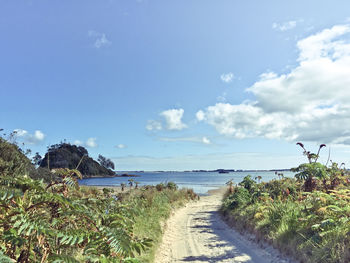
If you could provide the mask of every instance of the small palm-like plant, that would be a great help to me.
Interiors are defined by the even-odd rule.
[[[304,146],[300,141],[296,144],[298,145],[304,150],[303,154],[307,157],[308,161],[308,163],[301,164],[296,168],[294,168],[291,170],[298,173],[294,176],[299,180],[303,180],[304,182],[304,190],[308,192],[311,192],[316,187],[316,183],[314,179],[315,178],[319,179],[323,179],[327,177],[327,171],[326,166],[321,164],[322,163],[317,162],[319,155],[321,149],[327,146],[325,144],[321,144],[319,147],[317,154],[311,153],[312,152],[306,150]]]
[[[309,163],[314,163],[312,162],[316,163],[319,157],[320,150],[324,147],[326,147],[326,145],[325,144],[321,144],[319,147],[317,154],[313,153],[310,153],[312,152],[306,150],[304,146],[301,142],[295,143],[298,145],[304,150],[303,154],[306,156],[307,156]]]

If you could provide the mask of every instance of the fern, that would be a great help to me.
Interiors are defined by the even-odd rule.
[[[16,262],[16,261],[10,258],[5,255],[4,255],[2,251],[0,251],[0,263],[11,263]]]
[[[50,262],[55,263],[78,263],[80,262],[73,257],[66,255],[61,255],[53,254],[49,256],[49,258]]]

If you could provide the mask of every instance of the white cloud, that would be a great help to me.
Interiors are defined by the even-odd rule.
[[[32,134],[28,133],[28,131],[21,129],[15,129],[14,131],[16,134],[16,136],[22,138],[26,143],[31,144],[37,144],[41,142],[45,139],[45,135],[42,131],[38,130],[35,130],[34,134]]]
[[[94,40],[94,47],[98,49],[104,46],[107,46],[112,44],[112,42],[111,41],[107,39],[106,35],[103,33],[98,32],[93,30],[88,31],[88,37],[95,39]]]
[[[117,144],[119,145],[114,146],[119,149],[123,149],[126,148],[126,145],[122,144]]]
[[[162,130],[162,124],[158,121],[152,120],[148,120],[146,127],[146,129],[150,131],[155,130]]]
[[[88,138],[86,142],[84,142],[80,140],[75,140],[74,143],[75,145],[88,147],[93,148],[95,148],[99,145],[96,142],[97,139],[95,138]]]
[[[83,144],[85,143],[79,140],[75,140],[73,143],[76,145],[81,146],[85,145]]]
[[[203,144],[211,144],[211,141],[206,137],[162,137],[158,139],[162,140],[160,141],[173,142],[193,142]]]
[[[205,144],[211,144],[211,141],[206,137],[202,137],[202,142]]]
[[[86,142],[86,146],[92,148],[96,148],[98,146],[96,142],[96,138],[88,138]]]
[[[274,139],[297,140],[350,144],[350,58],[350,42],[347,34],[350,30],[350,25],[339,25],[325,30],[301,40],[297,44],[299,51],[298,65],[287,74],[278,74],[274,72],[268,72],[261,75],[258,81],[246,90],[255,95],[255,102],[246,102],[236,105],[225,103],[218,103],[196,113],[197,120],[204,121],[213,126],[221,134],[242,138],[251,137],[262,137]]]
[[[40,130],[36,130],[33,136],[34,140],[40,141],[44,140],[45,137],[44,132],[43,134]]]
[[[285,31],[290,30],[296,27],[298,21],[294,20],[290,20],[292,21],[288,21],[283,23],[273,23],[272,26],[273,29],[284,32]]]
[[[167,129],[170,130],[181,130],[187,127],[182,121],[183,113],[184,115],[184,110],[182,109],[168,109],[170,110],[163,111],[160,115],[164,117],[167,125]]]
[[[196,117],[198,121],[203,121],[205,119],[205,115],[204,111],[200,110],[196,113]]]
[[[15,129],[14,131],[18,137],[23,137],[29,133],[25,130],[21,129]]]
[[[233,78],[234,78],[234,74],[230,72],[229,73],[223,74],[220,76],[220,78],[223,82],[228,83],[232,82]]]

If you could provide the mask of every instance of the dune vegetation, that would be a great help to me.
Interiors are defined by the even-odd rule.
[[[169,215],[172,208],[197,197],[192,190],[183,189],[178,191],[176,184],[170,183],[154,186],[134,188],[126,192],[115,194],[113,189],[106,189],[100,190],[93,187],[78,187],[77,178],[83,177],[78,170],[65,168],[55,169],[55,173],[45,172],[45,178],[40,178],[42,172],[38,175],[35,168],[18,146],[0,138],[0,262],[141,262],[151,261],[153,256],[155,247],[161,236],[161,224]]]
[[[242,232],[247,230],[256,235],[257,239],[270,242],[282,251],[294,257],[301,262],[350,262],[350,176],[343,164],[332,163],[328,166],[317,162],[320,151],[325,145],[321,145],[317,154],[311,153],[305,149],[303,144],[298,143],[303,149],[308,161],[294,169],[296,178],[282,178],[266,182],[259,183],[249,175],[235,187],[231,185],[223,201],[221,210],[227,221]]]

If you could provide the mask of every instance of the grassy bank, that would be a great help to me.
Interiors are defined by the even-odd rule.
[[[343,166],[339,167],[335,162],[329,168],[317,162],[316,155],[309,159],[309,163],[303,164],[296,168],[296,178],[285,178],[273,180],[267,183],[258,183],[248,175],[237,187],[232,187],[223,200],[222,211],[227,220],[239,230],[243,231],[247,230],[255,234],[258,240],[264,240],[270,242],[277,248],[303,262],[350,262],[350,176]]]
[[[113,189],[102,189],[78,186],[77,179],[82,177],[78,170],[62,169],[57,169],[53,175],[49,170],[42,176],[18,147],[0,138],[0,262],[88,262],[151,262],[155,248],[161,237],[161,221],[165,220],[169,214],[172,207],[180,205],[197,196],[190,190],[177,190],[177,186],[173,183],[153,187],[133,188],[124,193],[114,193]]]
[[[166,219],[169,217],[172,210],[185,204],[190,200],[197,199],[197,195],[190,189],[180,189],[179,191],[174,183],[169,183],[165,185],[160,184],[155,187],[146,187],[136,191],[131,191],[120,196],[123,198],[123,203],[131,203],[139,211],[135,217],[134,234],[142,238],[151,238],[153,241],[148,249],[137,258],[142,262],[153,262],[156,249],[161,241],[162,235],[162,226]]]
[[[78,172],[65,169],[57,171],[63,175],[62,180],[49,184],[26,177],[6,177],[0,176],[0,262],[7,262],[140,262],[151,262],[154,254],[155,248],[161,237],[161,222],[167,218],[172,208],[183,204],[189,200],[196,197],[192,190],[177,190],[175,184],[170,183],[159,189],[155,187],[145,187],[114,195],[113,189],[81,188],[77,185],[74,175]]]

